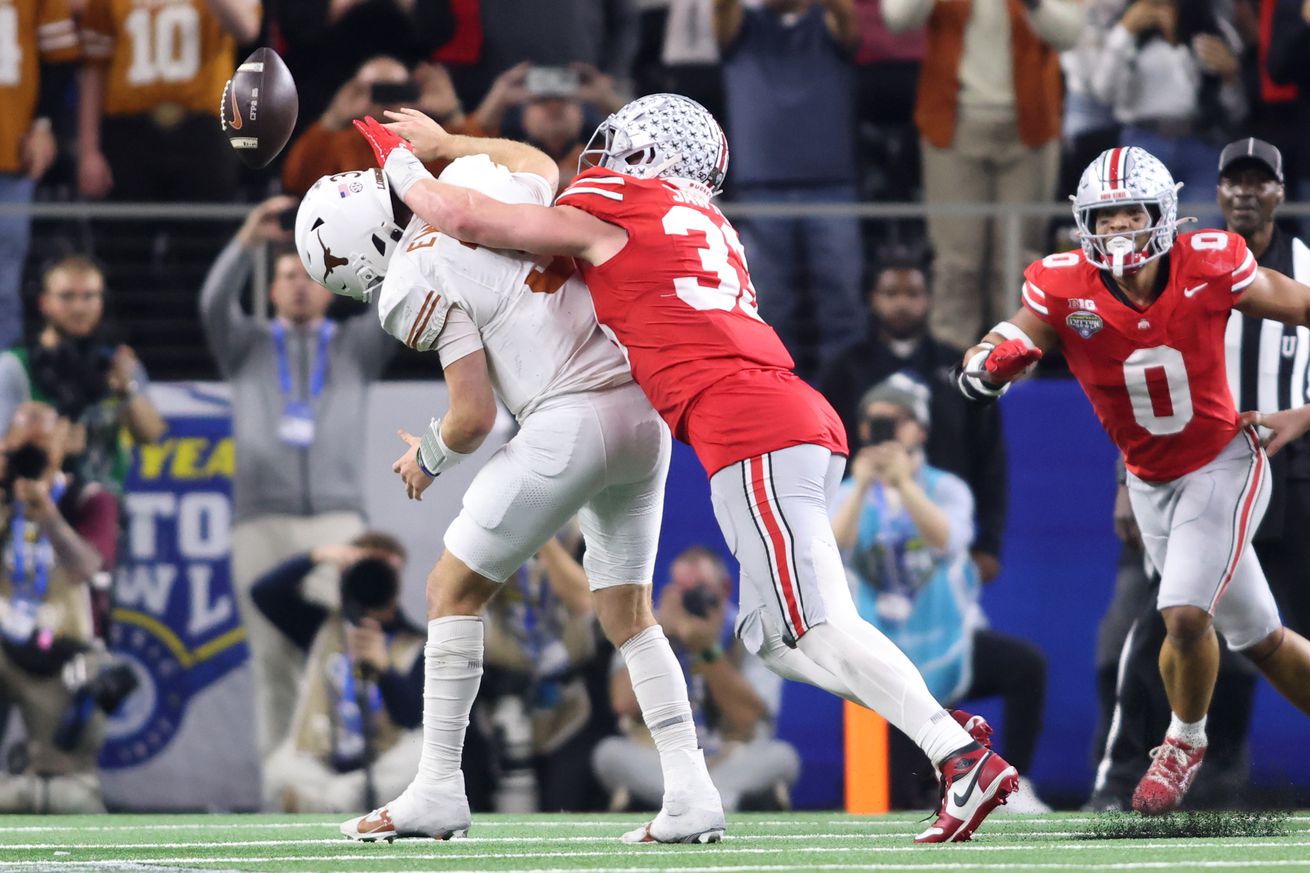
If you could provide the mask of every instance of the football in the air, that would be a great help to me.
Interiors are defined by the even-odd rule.
[[[225,85],[221,100],[220,113],[221,126],[231,145],[246,164],[256,168],[264,167],[278,155],[292,134],[298,115],[298,95],[292,76],[284,61],[272,48],[262,47],[254,51],[238,68]]]

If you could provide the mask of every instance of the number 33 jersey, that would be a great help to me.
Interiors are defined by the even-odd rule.
[[[662,179],[642,179],[594,167],[577,176],[557,200],[557,205],[574,207],[627,230],[628,242],[616,255],[598,267],[579,261],[601,325],[626,353],[635,379],[678,438],[692,446],[710,475],[737,461],[795,445],[816,444],[845,455],[844,427],[826,400],[792,373],[794,362],[774,330],[760,318],[743,250],[735,230],[703,192]]]
[[[1218,230],[1181,234],[1160,265],[1167,277],[1162,293],[1148,307],[1136,308],[1116,287],[1110,274],[1089,264],[1080,251],[1054,254],[1028,266],[1022,292],[1023,306],[1056,330],[1064,355],[1108,434],[1124,456],[1128,470],[1144,480],[1158,482],[1174,480],[1210,462],[1234,437],[1241,426],[1227,379],[1224,338],[1230,311],[1256,276],[1257,263],[1240,236]]]

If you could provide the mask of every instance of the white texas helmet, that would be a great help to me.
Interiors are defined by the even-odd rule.
[[[333,292],[356,300],[367,301],[384,279],[388,261],[403,233],[394,218],[388,181],[380,168],[369,170],[348,171],[321,177],[309,190],[300,204],[295,224],[295,243],[303,264],[310,277]]]
[[[710,112],[697,102],[682,95],[662,93],[644,96],[630,102],[608,117],[597,128],[580,158],[579,171],[595,166],[642,178],[682,178],[701,183],[714,195],[720,192],[729,159],[729,151],[723,131]]]
[[[1111,269],[1118,275],[1126,269],[1135,270],[1170,251],[1177,233],[1177,192],[1182,183],[1175,183],[1170,172],[1161,161],[1139,146],[1109,148],[1091,162],[1081,175],[1076,194],[1071,198],[1083,253],[1090,263],[1101,269]],[[1095,213],[1100,208],[1125,204],[1142,204],[1150,214],[1151,222],[1147,228],[1127,234],[1095,234]],[[1138,243],[1142,235],[1150,235],[1147,244],[1138,252]],[[1131,248],[1123,242],[1113,243],[1117,238],[1131,244]]]

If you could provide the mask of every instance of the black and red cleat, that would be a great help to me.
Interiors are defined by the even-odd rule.
[[[962,842],[968,840],[986,817],[1018,789],[1019,782],[1017,770],[997,754],[976,741],[942,761],[940,777],[942,796],[936,821],[914,839],[918,843]]]

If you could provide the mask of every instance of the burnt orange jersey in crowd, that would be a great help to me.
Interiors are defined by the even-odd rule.
[[[88,60],[108,64],[104,101],[105,116],[119,116],[153,112],[160,104],[173,103],[191,112],[203,112],[217,116],[223,87],[235,68],[235,39],[226,32],[203,0],[90,0],[82,24],[83,51]]]
[[[72,61],[79,55],[75,28],[65,0],[0,0],[0,172],[21,172],[20,141],[30,128],[39,91],[39,61]]]

